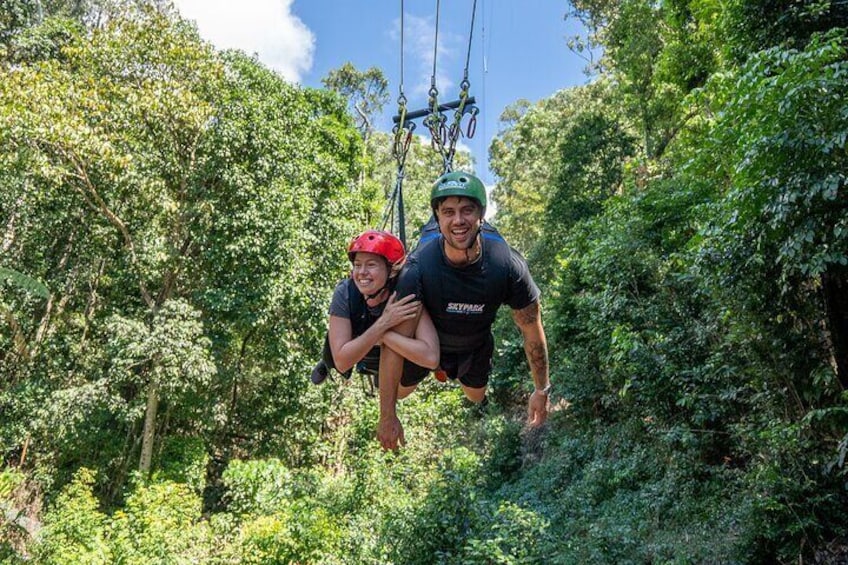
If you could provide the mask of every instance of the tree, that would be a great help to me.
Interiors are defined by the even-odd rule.
[[[361,142],[336,96],[292,87],[250,58],[237,53],[219,55],[200,41],[193,27],[147,6],[112,18],[90,36],[78,36],[58,60],[35,61],[4,72],[0,94],[2,215],[9,268],[45,279],[52,293],[46,304],[12,305],[33,356],[30,364],[7,364],[4,378],[21,388],[1,392],[17,425],[50,439],[39,442],[45,460],[71,461],[89,458],[109,460],[112,494],[121,493],[128,457],[136,456],[144,473],[153,466],[157,447],[168,432],[206,436],[210,452],[226,451],[243,437],[255,438],[256,446],[283,445],[300,454],[306,446],[303,436],[254,435],[288,427],[284,416],[300,412],[299,375],[317,352],[330,272],[341,274],[345,260],[342,249],[365,207],[352,181],[358,173]],[[46,409],[34,412],[25,407],[40,400]],[[50,430],[51,420],[68,424]]]
[[[331,70],[322,82],[326,88],[341,93],[355,112],[358,120],[358,127],[364,139],[368,139],[374,131],[373,121],[374,117],[381,112],[389,98],[388,83],[382,71],[376,67],[372,67],[364,71],[359,71],[348,61],[340,68]]]
[[[492,195],[497,204],[497,223],[512,245],[528,254],[542,237],[544,212],[552,195],[556,190],[567,190],[572,180],[559,171],[569,163],[581,168],[586,152],[573,157],[561,149],[570,129],[586,115],[593,114],[615,115],[617,107],[610,97],[610,85],[601,80],[587,86],[561,91],[533,106],[522,100],[505,111],[501,118],[504,128],[493,142],[490,151],[492,169],[499,178]]]

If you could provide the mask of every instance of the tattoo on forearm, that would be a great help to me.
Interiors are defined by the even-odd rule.
[[[519,310],[514,311],[516,322],[520,325],[527,325],[535,323],[538,319],[539,315],[539,302],[533,302],[533,303]]]
[[[539,375],[546,375],[548,370],[548,355],[546,345],[540,342],[532,342],[527,344],[528,361],[530,362],[533,373]]]

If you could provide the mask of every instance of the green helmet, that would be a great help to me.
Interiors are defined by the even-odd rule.
[[[484,215],[487,204],[486,190],[482,182],[475,175],[460,171],[454,171],[443,175],[432,185],[430,201],[432,209],[435,215],[438,203],[443,197],[453,196],[466,197],[476,201],[480,204]]]

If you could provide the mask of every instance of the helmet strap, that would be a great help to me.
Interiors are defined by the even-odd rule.
[[[481,233],[482,227],[482,219],[481,221],[474,236],[470,241],[469,245],[467,246],[466,251],[470,250],[474,246],[476,242],[477,243]]]
[[[385,290],[388,288],[388,283],[387,283],[377,291],[374,293],[369,295],[365,295],[365,299],[368,300],[373,300],[378,296]]]
[[[467,263],[470,264],[474,262],[481,256],[482,248],[481,227],[478,227],[477,233],[465,250]],[[474,246],[475,242],[478,244],[478,248],[477,252],[473,257],[469,256],[469,253]]]

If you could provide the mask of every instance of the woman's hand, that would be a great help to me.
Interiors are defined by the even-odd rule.
[[[415,299],[415,294],[408,295],[398,300],[394,291],[389,298],[382,314],[379,319],[384,331],[392,328],[406,321],[417,317],[421,306],[421,302]]]

